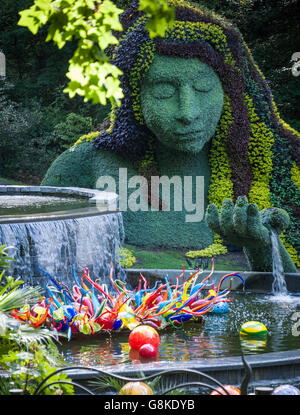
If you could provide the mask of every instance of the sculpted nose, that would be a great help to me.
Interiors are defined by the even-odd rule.
[[[190,124],[198,117],[199,113],[199,104],[196,99],[195,92],[190,85],[182,85],[179,90],[179,98],[178,113],[176,117],[177,120],[186,125]]]

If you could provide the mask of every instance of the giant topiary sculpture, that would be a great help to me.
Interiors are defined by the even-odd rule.
[[[82,137],[73,147],[62,154],[51,166],[43,181],[43,185],[96,187],[99,176],[110,176],[119,181],[119,168],[127,168],[128,179],[138,174],[148,178],[152,176],[204,177],[204,198],[207,219],[200,222],[185,222],[187,211],[168,211],[163,208],[132,212],[128,210],[123,215],[128,242],[142,245],[199,248],[210,247],[214,240],[219,248],[222,239],[243,247],[252,270],[268,271],[272,269],[272,260],[269,230],[272,226],[281,236],[281,252],[286,272],[296,272],[294,263],[300,265],[298,254],[300,245],[299,221],[299,134],[281,120],[267,82],[255,63],[239,31],[220,16],[186,5],[181,1],[169,0],[176,8],[176,19],[163,38],[150,39],[145,27],[148,18],[138,10],[138,2],[134,1],[122,15],[123,33],[118,46],[113,53],[113,61],[123,72],[121,80],[125,97],[120,106],[112,109],[109,126],[102,131]]]

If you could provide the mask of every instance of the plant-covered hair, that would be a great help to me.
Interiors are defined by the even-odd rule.
[[[300,135],[281,119],[276,107],[268,82],[254,61],[252,56],[238,29],[224,19],[210,12],[193,7],[180,0],[168,0],[176,9],[174,25],[167,30],[164,37],[151,39],[145,27],[148,18],[138,10],[138,1],[134,1],[120,18],[124,29],[119,44],[113,54],[112,62],[123,71],[121,82],[124,94],[120,107],[112,108],[109,128],[102,131],[92,142],[98,148],[103,148],[126,155],[138,166],[140,172],[157,168],[154,148],[156,139],[145,124],[141,108],[140,95],[142,82],[156,54],[187,58],[198,58],[203,62],[211,66],[220,78],[224,92],[224,102],[223,111],[214,136],[211,140],[209,161],[211,169],[211,175],[209,193],[209,203],[215,203],[219,208],[225,198],[235,199],[241,195],[247,195],[250,202],[257,204],[260,209],[273,206],[286,209],[291,219],[291,224],[282,237],[294,261],[299,265],[297,254],[300,249],[299,167],[300,151]]]

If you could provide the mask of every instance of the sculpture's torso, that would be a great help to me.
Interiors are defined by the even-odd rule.
[[[171,185],[170,190],[170,211],[152,211],[150,204],[147,211],[124,211],[123,216],[127,242],[139,245],[154,247],[164,246],[169,247],[178,247],[202,249],[213,242],[213,234],[207,227],[203,217],[200,222],[186,222],[186,215],[193,215],[197,211],[186,210],[183,201],[182,205],[183,210],[177,212],[173,210],[174,204],[174,192]],[[83,143],[70,150],[68,150],[58,157],[43,181],[42,185],[63,186],[73,186],[89,188],[96,188],[99,177],[108,176],[114,178],[116,185],[116,192],[120,193],[119,182],[119,168],[126,169],[127,175],[127,181],[138,174],[129,160],[106,150],[98,150],[90,143]],[[196,187],[196,176],[203,177],[204,187],[204,196],[202,211],[205,211],[207,204],[207,195],[210,173],[208,162],[208,156],[206,147],[196,156],[192,154],[175,151],[171,151],[163,146],[159,146],[158,162],[161,176],[167,176],[171,179],[175,176],[179,176],[184,184],[184,176],[193,176],[192,197],[195,204],[196,198],[196,192],[202,197],[202,190]],[[129,195],[137,189],[128,189],[128,198]]]
[[[138,245],[194,248],[201,249],[210,245],[213,241],[213,235],[206,225],[204,219],[204,214],[207,204],[207,195],[210,175],[210,171],[208,163],[207,148],[203,149],[201,154],[193,155],[195,154],[172,151],[163,146],[159,146],[160,153],[158,157],[160,177],[166,176],[170,179],[179,177],[182,185],[182,199],[179,193],[174,190],[174,186],[170,185],[170,211],[151,211],[150,205],[147,212],[132,212],[129,210],[123,214],[127,240]],[[175,211],[174,197],[182,201],[182,211]],[[192,210],[187,204],[187,199],[192,200],[197,206]],[[189,186],[190,182],[186,177],[192,177],[192,186]],[[192,194],[192,199],[185,192],[189,192],[191,188]],[[167,202],[162,198],[163,202]]]

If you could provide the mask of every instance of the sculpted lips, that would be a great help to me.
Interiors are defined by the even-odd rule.
[[[194,130],[192,131],[179,133],[175,133],[177,137],[184,139],[188,139],[189,137],[193,137],[202,133],[204,132],[201,130]]]

